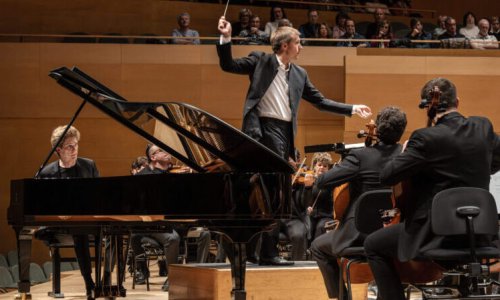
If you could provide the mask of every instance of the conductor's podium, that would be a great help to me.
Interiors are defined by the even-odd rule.
[[[284,267],[266,266],[260,266],[248,263],[246,267],[246,285],[247,299],[300,300],[307,300],[328,299],[321,273],[315,261],[300,261],[291,266]],[[232,287],[230,265],[226,263],[206,263],[198,264],[169,265],[169,272],[170,287],[169,300],[229,300]],[[354,299],[366,299],[366,285],[355,285],[355,295],[359,291],[360,296],[354,295]]]

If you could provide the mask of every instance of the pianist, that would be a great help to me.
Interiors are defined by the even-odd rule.
[[[79,144],[80,138],[80,133],[75,127],[71,126],[55,151],[59,159],[49,164],[42,169],[39,178],[75,178],[79,177],[83,178],[96,177],[100,176],[95,163],[92,159],[78,157]],[[94,289],[95,285],[91,275],[92,270],[89,246],[89,236],[84,234],[73,235],[74,245],[74,249],[78,262],[80,270],[85,282],[86,292],[87,299],[94,299]],[[60,126],[53,130],[50,141],[53,148],[64,132],[66,125]]]

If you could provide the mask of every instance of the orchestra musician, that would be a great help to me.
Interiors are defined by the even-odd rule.
[[[39,178],[88,178],[99,177],[99,173],[94,161],[87,158],[78,157],[80,136],[80,132],[75,127],[71,126],[66,133],[55,150],[59,159],[49,164],[42,169],[39,174]],[[85,282],[87,300],[94,299],[94,292],[95,284],[91,274],[92,272],[91,258],[89,246],[89,236],[86,234],[72,234],[74,248],[81,274]],[[67,126],[63,125],[58,127],[53,130],[50,141],[53,148],[55,147]]]
[[[400,153],[402,147],[398,142],[404,132],[407,122],[405,113],[395,107],[386,107],[378,113],[376,120],[378,143],[359,149],[351,149],[340,163],[316,179],[315,184],[318,188],[334,187],[349,182],[349,196],[350,202],[338,228],[320,236],[312,242],[311,249],[313,259],[317,261],[325,283],[328,295],[330,299],[338,298],[340,292],[346,293],[345,286],[339,288],[339,266],[337,261],[338,255],[344,248],[363,245],[364,236],[356,229],[354,217],[356,201],[361,194],[367,191],[379,189],[388,187],[381,184],[379,177],[379,173],[383,166],[393,157]]]
[[[333,210],[332,189],[319,189],[313,187],[314,179],[328,170],[332,164],[332,157],[326,152],[322,152],[313,154],[312,163],[313,169],[308,171],[305,167],[299,168],[294,176],[297,178],[292,188],[292,218],[283,222],[281,231],[285,234],[290,241],[291,246],[291,257],[294,261],[306,259],[306,251],[310,241],[325,232],[325,223],[332,220]]]
[[[459,101],[454,83],[444,78],[434,78],[426,83],[421,90],[421,108],[426,108],[429,118],[434,125],[426,128],[418,129],[412,133],[403,152],[387,163],[381,172],[380,177],[383,184],[392,185],[406,179],[415,192],[409,194],[405,203],[404,222],[383,228],[369,235],[365,240],[364,245],[370,267],[379,290],[379,299],[390,300],[406,299],[398,272],[395,268],[393,260],[406,261],[413,259],[426,244],[432,240],[429,212],[434,195],[443,190],[455,187],[476,187],[488,190],[491,174],[500,169],[500,138],[495,133],[491,123],[486,117],[465,117],[458,112]],[[431,104],[437,91],[436,106]]]
[[[177,263],[179,251],[180,236],[174,228],[169,232],[147,233],[132,233],[131,238],[131,246],[135,256],[145,253],[142,244],[149,238],[153,239],[159,243],[163,248],[166,259],[166,266],[165,275],[168,277],[168,266],[173,263]],[[146,155],[149,165],[137,173],[137,175],[161,174],[168,173],[175,169],[171,155],[157,146],[149,143],[146,148]],[[204,262],[208,256],[209,248],[211,239],[209,231],[202,231],[197,240],[197,256],[198,262]],[[145,261],[137,262],[136,279],[136,284],[144,284],[150,273]],[[163,291],[169,291],[169,281],[167,277],[162,287]]]
[[[250,83],[244,107],[242,131],[263,144],[287,161],[291,155],[294,148],[293,137],[296,132],[299,101],[303,98],[321,110],[349,116],[356,114],[362,117],[367,117],[372,114],[370,108],[365,105],[350,105],[337,102],[327,99],[313,86],[305,70],[292,62],[297,59],[302,47],[300,43],[300,34],[298,30],[287,26],[280,27],[271,37],[271,43],[274,54],[267,54],[263,52],[251,52],[248,57],[233,59],[231,49],[231,25],[224,16],[219,19],[218,28],[221,35],[220,41],[217,45],[217,51],[222,70],[233,73],[250,76]],[[273,230],[270,236],[268,233],[263,234],[262,247],[259,264],[283,265],[290,263],[278,257],[276,247],[278,240],[278,230]],[[253,251],[248,251],[250,260]],[[267,182],[269,187],[274,184]]]

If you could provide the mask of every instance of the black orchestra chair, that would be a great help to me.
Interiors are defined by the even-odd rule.
[[[500,299],[500,295],[491,293],[492,286],[500,284],[489,278],[488,260],[500,258],[500,250],[490,241],[497,238],[499,230],[497,210],[495,199],[487,190],[470,187],[460,187],[444,190],[434,196],[431,211],[431,222],[432,230],[439,242],[436,248],[427,249],[421,253],[422,257],[437,262],[448,269],[447,275],[455,278],[447,293],[455,295],[461,299]],[[435,299],[444,297],[435,292],[436,289],[442,293],[443,286],[436,287],[428,286],[416,286],[422,292],[425,299]]]
[[[136,273],[138,268],[138,264],[142,262],[146,265],[149,270],[150,266],[150,262],[155,259],[158,261],[159,267],[159,276],[167,276],[162,272],[166,272],[166,259],[165,254],[161,245],[157,241],[152,238],[146,237],[142,237],[141,242],[141,246],[144,250],[144,253],[135,255],[132,250],[131,256],[132,260],[131,262],[132,268],[131,268],[133,276],[132,277],[132,289],[135,289],[136,281]],[[151,290],[150,289],[149,276],[145,276],[147,291]]]
[[[359,232],[367,235],[383,227],[383,222],[381,216],[381,210],[388,210],[393,208],[392,199],[391,201],[392,190],[388,189],[380,189],[366,192],[359,196],[358,200],[356,201],[355,214],[355,225]],[[344,272],[345,274],[345,282],[348,294],[346,296],[341,292],[339,296],[339,300],[345,299],[345,296],[350,300],[352,299],[351,279],[351,265],[354,264],[367,263],[364,247],[363,246],[346,248],[339,254],[340,262],[339,264],[340,268],[339,285],[341,288],[344,284]],[[362,272],[366,274],[358,282],[368,282],[370,277],[370,272]]]

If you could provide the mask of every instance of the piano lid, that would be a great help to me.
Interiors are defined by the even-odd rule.
[[[61,85],[144,138],[151,143],[155,144],[197,172],[226,171],[253,172],[277,172],[292,173],[293,169],[285,160],[266,147],[224,121],[200,109],[188,104],[173,102],[130,102],[74,66],[71,70],[63,66],[50,72],[49,76],[53,78]]]

